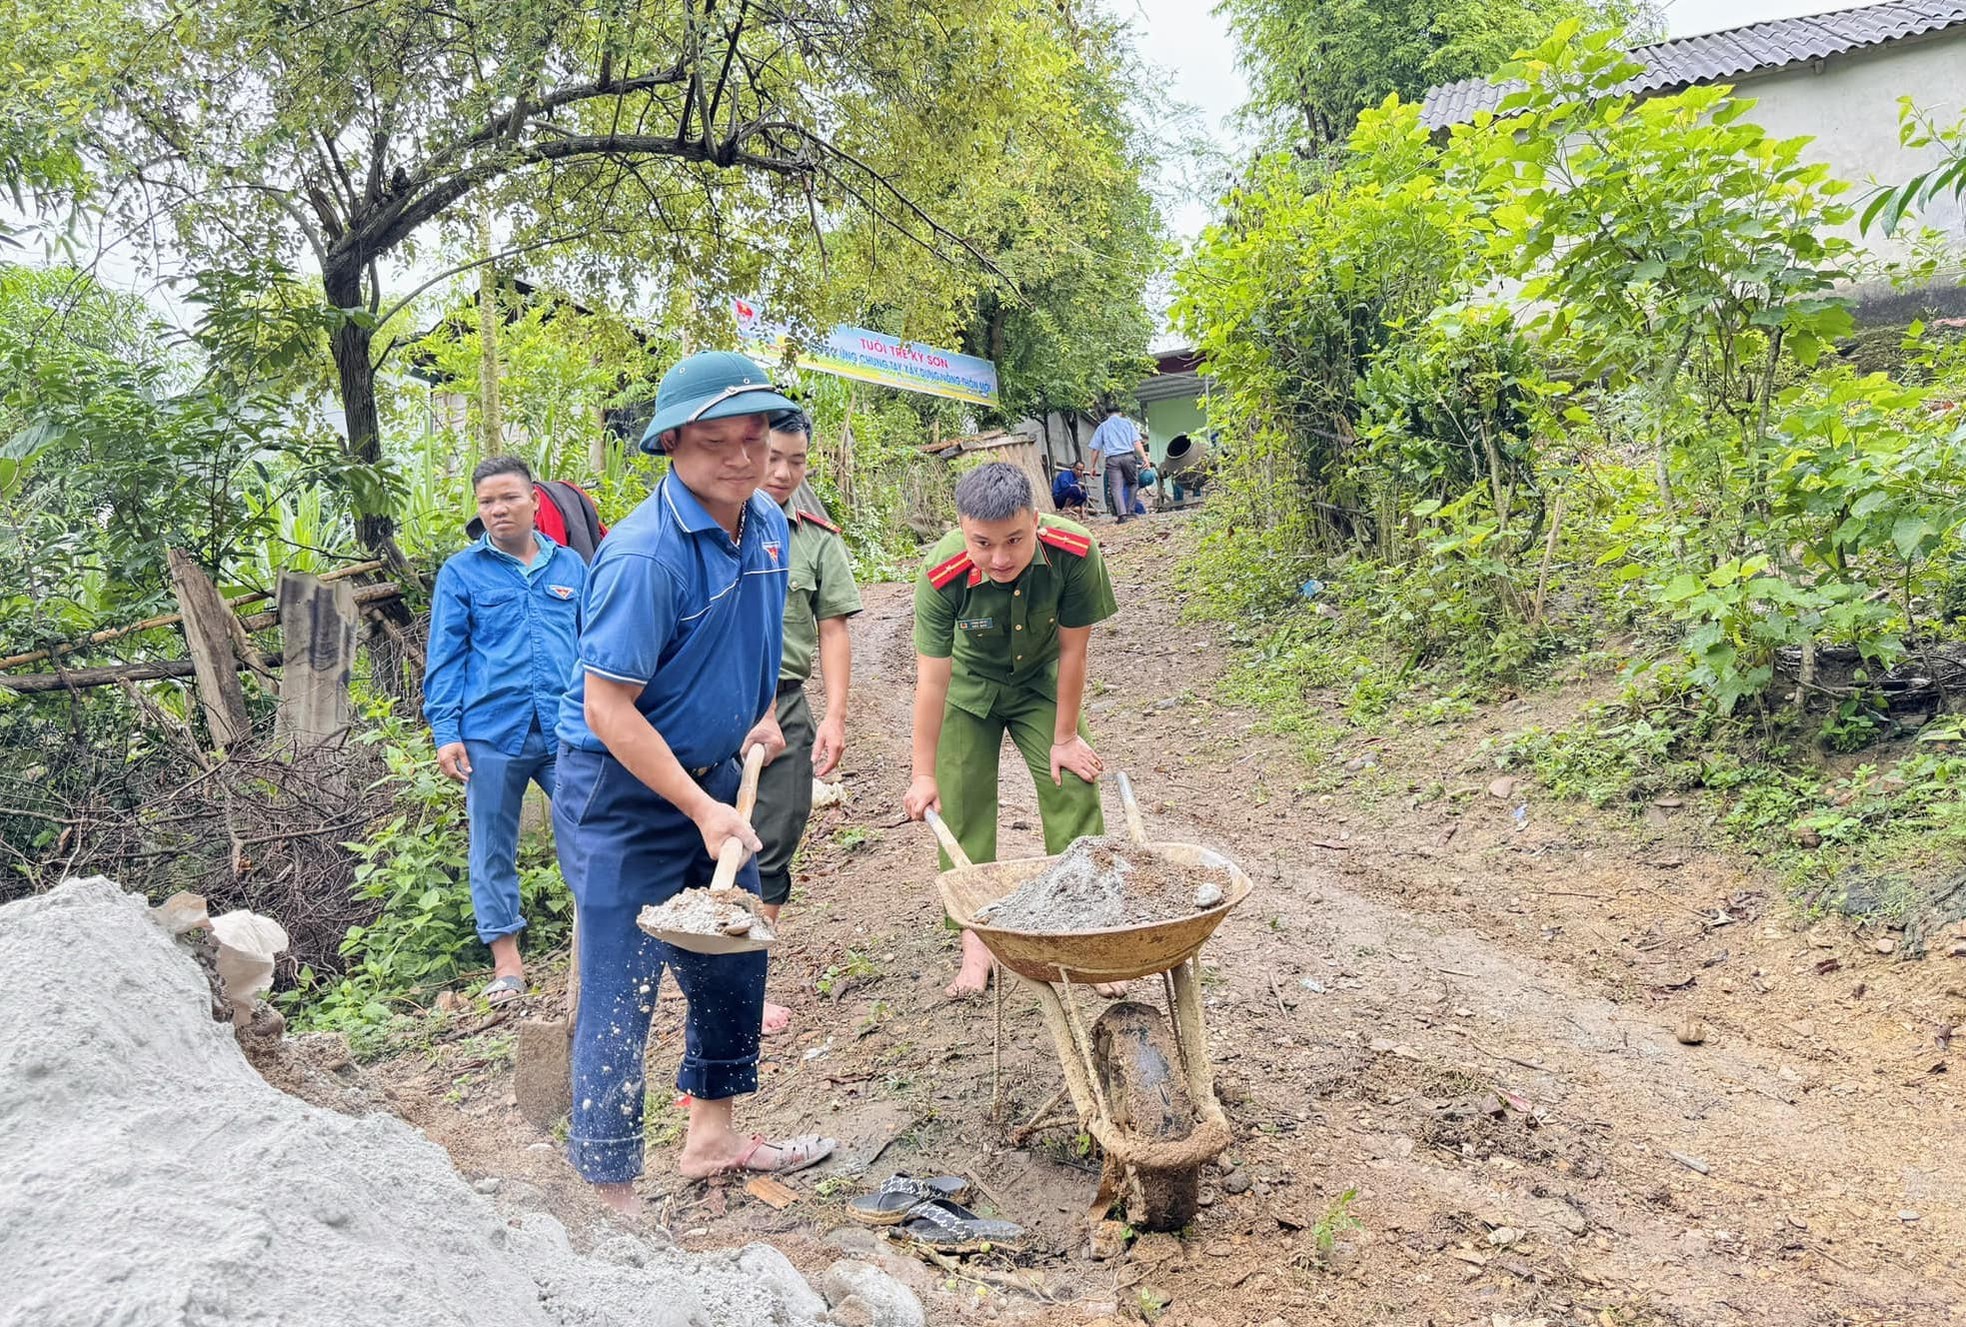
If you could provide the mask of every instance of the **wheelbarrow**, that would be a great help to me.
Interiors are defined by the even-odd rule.
[[[1130,838],[1177,863],[1227,869],[1232,879],[1222,903],[1176,920],[1145,925],[1053,934],[1013,930],[974,920],[986,906],[1011,894],[1058,861],[1056,855],[972,865],[940,816],[931,810],[925,816],[955,868],[941,874],[938,888],[951,921],[978,936],[1013,980],[1035,996],[1063,1066],[1066,1086],[1082,1129],[1100,1144],[1107,1160],[1095,1222],[1115,1196],[1125,1195],[1131,1224],[1148,1230],[1174,1230],[1189,1224],[1198,1209],[1200,1168],[1229,1148],[1233,1136],[1215,1094],[1204,1025],[1197,956],[1205,941],[1254,887],[1234,862],[1195,844],[1149,841],[1129,780],[1120,773],[1119,786]],[[1172,1023],[1153,1005],[1129,1000],[1111,1005],[1088,1029],[1073,988],[1138,980],[1161,976]]]

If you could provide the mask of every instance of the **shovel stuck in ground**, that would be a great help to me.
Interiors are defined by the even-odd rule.
[[[571,945],[571,958],[568,970],[564,1016],[556,1019],[531,1019],[520,1024],[515,1052],[515,1076],[514,1093],[520,1110],[527,1120],[542,1130],[550,1130],[559,1119],[570,1112],[572,1095],[570,1050],[579,997],[580,936],[576,917]]]

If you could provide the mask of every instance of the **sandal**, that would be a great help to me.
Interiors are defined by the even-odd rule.
[[[855,1199],[847,1205],[847,1213],[852,1220],[871,1226],[888,1226],[903,1222],[914,1208],[924,1203],[940,1200],[960,1202],[968,1196],[968,1182],[954,1175],[920,1179],[901,1173],[894,1174],[872,1193]]]
[[[522,977],[510,975],[495,978],[481,990],[480,995],[491,1007],[497,1007],[521,997],[525,994],[525,983]]]
[[[806,1135],[775,1142],[768,1140],[761,1134],[754,1134],[746,1148],[724,1169],[728,1171],[743,1171],[774,1174],[792,1173],[817,1164],[831,1155],[837,1145],[834,1139],[816,1135]],[[759,1149],[767,1147],[775,1149],[779,1154],[776,1164],[753,1164]]]
[[[1022,1227],[1007,1221],[984,1218],[949,1200],[937,1199],[919,1204],[908,1212],[896,1228],[900,1235],[939,1252],[948,1253],[982,1252],[992,1249],[1016,1249],[1025,1234]]]

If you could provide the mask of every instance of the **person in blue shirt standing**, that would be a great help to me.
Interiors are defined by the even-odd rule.
[[[672,948],[637,929],[639,909],[711,881],[718,851],[733,837],[757,853],[760,838],[732,804],[740,781],[739,754],[757,741],[773,759],[785,748],[775,715],[790,557],[788,523],[776,503],[758,493],[768,463],[768,419],[799,408],[774,390],[763,370],[743,355],[708,351],[678,362],[662,379],[642,448],[668,454],[671,468],[647,499],[607,535],[590,569],[577,664],[560,712],[555,831],[562,869],[575,899],[580,950],[569,1161],[611,1207],[633,1213],[638,1202],[631,1183],[642,1171],[645,1044],[665,967],[686,995],[685,1046],[676,1084],[691,1100],[679,1170],[692,1179],[733,1171],[791,1172],[829,1155],[833,1140],[809,1136],[774,1142],[734,1131],[732,1098],[756,1090],[766,965],[763,952],[709,956]],[[740,887],[759,892],[759,866],[749,857],[737,876]]]
[[[1108,406],[1106,419],[1094,430],[1089,445],[1093,454],[1103,458],[1109,512],[1113,514],[1117,523],[1122,523],[1133,513],[1141,465],[1151,463],[1143,431],[1126,417],[1118,405]]]
[[[553,735],[576,651],[579,606],[587,570],[580,558],[535,530],[536,499],[530,467],[516,457],[495,457],[480,464],[471,476],[477,511],[486,533],[441,567],[433,593],[424,687],[425,709],[444,774],[465,785],[469,841],[469,882],[477,933],[493,954],[494,977],[481,994],[495,1005],[518,997],[526,989],[518,933],[524,928],[516,862],[521,807],[528,782],[537,783],[550,799],[556,786]]]

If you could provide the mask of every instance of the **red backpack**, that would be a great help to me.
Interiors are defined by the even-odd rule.
[[[589,495],[577,485],[567,481],[547,480],[533,483],[538,507],[535,522],[537,531],[579,555],[585,563],[591,561],[608,528],[599,520],[597,507]],[[467,534],[475,540],[484,534],[483,522],[474,516],[467,526]]]

